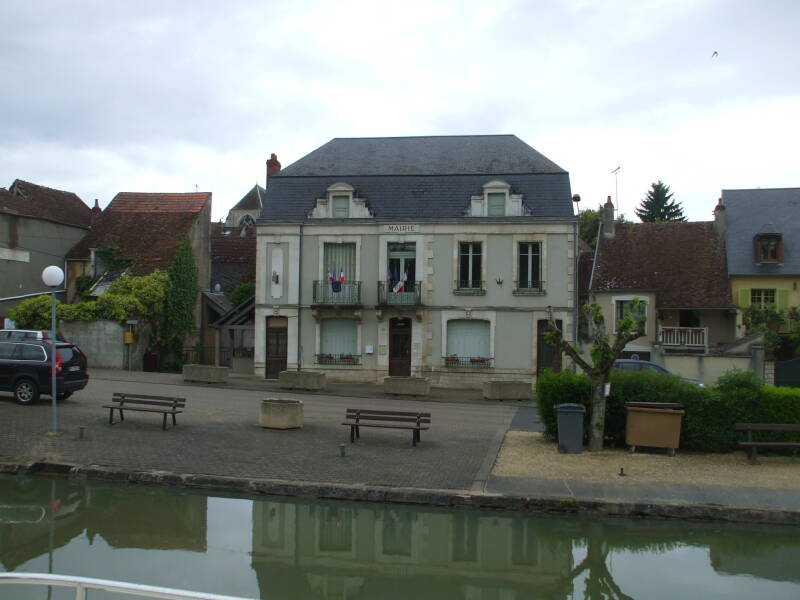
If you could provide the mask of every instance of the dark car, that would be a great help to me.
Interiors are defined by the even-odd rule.
[[[704,387],[703,383],[697,380],[680,377],[672,373],[664,367],[655,363],[648,361],[632,359],[619,359],[614,362],[614,369],[630,371],[644,371],[667,375],[674,377],[678,377],[684,382],[699,386]]]
[[[18,340],[0,341],[0,391],[12,392],[16,401],[21,404],[30,404],[36,402],[41,394],[51,395],[51,359],[52,343],[47,339],[25,338]],[[74,344],[65,342],[56,342],[56,387],[59,400],[66,399],[76,391],[83,389],[89,381],[87,356]]]

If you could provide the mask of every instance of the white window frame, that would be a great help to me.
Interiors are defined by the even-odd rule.
[[[331,185],[327,188],[325,197],[316,199],[315,207],[309,213],[309,218],[323,218],[327,219],[338,218],[371,218],[375,216],[369,211],[366,205],[366,200],[355,196],[355,188],[350,184],[343,182],[338,182]],[[346,196],[348,200],[348,212],[347,217],[334,217],[334,198]]]
[[[441,312],[441,356],[445,358],[447,349],[447,340],[448,322],[451,320],[467,320],[472,319],[476,320],[489,321],[490,327],[489,338],[490,358],[495,359],[496,311],[474,310],[446,310]]]
[[[453,281],[453,289],[456,294],[478,295],[485,294],[487,277],[488,251],[488,236],[485,234],[462,234],[453,236],[453,275],[451,281]],[[480,280],[484,283],[482,288],[458,289],[458,283],[460,280],[460,242],[476,242],[481,243],[481,275]]]
[[[521,234],[512,236],[513,251],[512,266],[512,275],[513,281],[517,281],[519,266],[519,249],[521,243],[540,243],[540,279],[543,283],[543,292],[513,289],[511,294],[518,295],[545,295],[547,287],[547,234]]]
[[[511,194],[511,186],[508,182],[498,179],[489,181],[489,182],[483,185],[483,194],[480,196],[475,196],[471,197],[470,216],[488,217],[489,197],[490,194],[501,194],[505,195],[504,214],[505,217],[522,215],[522,195],[516,194]]]

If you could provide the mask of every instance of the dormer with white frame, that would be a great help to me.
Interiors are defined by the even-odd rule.
[[[488,182],[483,187],[483,194],[479,196],[471,196],[470,216],[484,217],[509,216],[522,216],[526,214],[522,202],[522,195],[511,193],[511,185],[505,181],[496,179]]]
[[[366,199],[357,197],[355,193],[355,188],[348,183],[338,182],[328,187],[326,197],[317,199],[315,207],[309,214],[309,218],[334,218],[338,219],[355,218],[370,218],[375,217],[366,205]]]

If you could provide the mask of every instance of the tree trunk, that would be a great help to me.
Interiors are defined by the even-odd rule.
[[[606,381],[604,376],[594,376],[590,378],[591,381],[592,393],[590,423],[589,440],[589,452],[595,452],[603,450],[606,401],[604,391]]]

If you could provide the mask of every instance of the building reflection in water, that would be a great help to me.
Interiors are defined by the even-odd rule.
[[[492,513],[448,512],[393,506],[371,507],[309,503],[290,504],[279,501],[255,501],[253,511],[253,539],[252,566],[256,571],[262,598],[282,598],[308,591],[325,599],[434,597],[474,600],[511,600],[530,596],[533,589],[539,597],[564,598],[571,588],[565,577],[572,569],[572,538],[557,535],[555,521]]]

